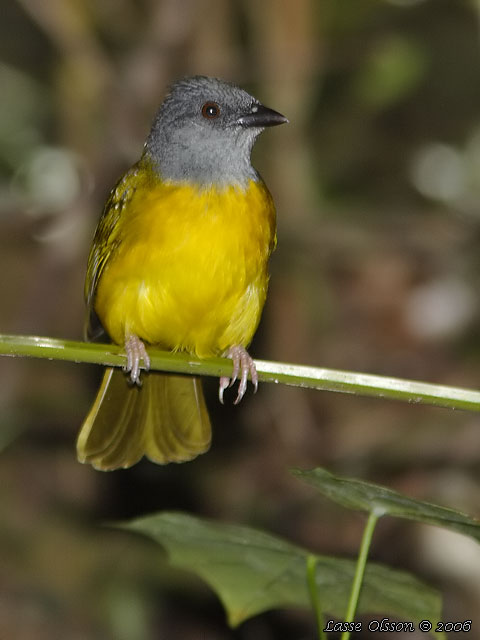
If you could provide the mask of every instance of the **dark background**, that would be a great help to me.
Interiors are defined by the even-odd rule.
[[[475,388],[480,382],[480,257],[480,159],[479,4],[473,0],[101,0],[11,0],[0,8],[0,332],[81,339],[85,264],[94,228],[105,198],[118,176],[139,157],[150,122],[169,82],[185,74],[217,75],[239,84],[291,119],[289,125],[264,133],[253,156],[275,199],[278,213],[278,247],[272,259],[270,295],[251,352],[259,358],[389,375]],[[196,578],[167,568],[160,547],[102,526],[107,522],[169,508],[263,528],[317,551],[354,557],[365,519],[326,502],[288,474],[290,467],[325,466],[334,472],[382,483],[403,492],[480,515],[480,420],[475,414],[264,384],[237,407],[216,401],[216,381],[205,382],[215,430],[212,451],[189,464],[160,467],[144,461],[130,470],[104,474],[76,463],[74,438],[94,396],[101,373],[95,366],[5,358],[0,360],[0,637],[20,640],[61,638],[138,640],[158,638],[260,640],[314,638],[311,614],[285,611],[263,614],[231,632],[217,598]],[[376,529],[371,558],[413,572],[445,594],[445,620],[475,619],[471,638],[478,637],[480,594],[480,550],[471,540],[433,528],[386,519]]]

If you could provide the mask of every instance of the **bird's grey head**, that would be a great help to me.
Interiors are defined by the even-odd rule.
[[[259,177],[250,161],[251,150],[258,135],[267,127],[288,122],[284,116],[266,107],[242,89],[219,79],[201,76],[182,79],[172,86],[156,116],[145,146],[145,155],[152,160],[163,179],[174,181],[187,181],[206,186],[213,184],[220,186],[235,184],[244,186],[249,179],[255,179]]]

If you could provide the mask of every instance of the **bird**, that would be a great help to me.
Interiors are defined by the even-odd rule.
[[[251,161],[251,151],[258,136],[265,128],[289,122],[285,116],[263,104],[239,86],[214,77],[196,76],[182,78],[171,85],[155,116],[139,161],[122,176],[110,193],[97,226],[88,259],[85,283],[86,318],[85,339],[97,340],[104,336],[126,349],[125,369],[107,367],[95,400],[82,425],[77,440],[77,460],[104,471],[131,467],[144,456],[154,463],[185,462],[208,450],[211,442],[211,424],[199,378],[150,371],[149,347],[182,352],[204,358],[218,356],[232,358],[232,377],[221,376],[218,395],[222,403],[225,390],[239,378],[237,404],[246,392],[248,375],[256,390],[259,378],[247,349],[257,328],[267,295],[269,258],[276,245],[276,214],[272,196]]]

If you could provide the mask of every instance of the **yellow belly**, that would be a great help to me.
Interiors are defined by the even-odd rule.
[[[140,184],[119,218],[115,246],[109,255],[97,286],[94,307],[104,327],[115,342],[122,344],[127,334],[135,334],[145,341],[166,349],[187,351],[203,357],[222,353],[232,345],[248,346],[257,327],[265,300],[268,281],[267,264],[274,243],[275,231],[275,213],[271,197],[263,183],[251,181],[245,190],[235,187],[219,190],[166,184],[149,179],[147,186]]]

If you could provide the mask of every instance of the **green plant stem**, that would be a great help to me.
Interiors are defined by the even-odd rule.
[[[257,360],[255,362],[260,380],[266,382],[281,383],[294,386],[376,397],[395,399],[408,402],[475,411],[480,411],[480,391],[359,373]],[[50,338],[33,336],[0,335],[0,355],[34,357],[97,364],[108,366],[122,366],[126,363],[122,347],[111,344],[101,344],[58,340]],[[200,359],[185,353],[172,353],[149,349],[151,360],[151,369],[178,373],[219,377],[231,374],[233,364],[228,359],[220,358]]]
[[[324,620],[317,585],[316,578],[317,558],[311,553],[307,558],[307,582],[312,606],[314,611],[318,636],[318,640],[327,640],[324,631]]]
[[[370,546],[374,531],[379,515],[373,510],[369,515],[363,534],[352,587],[345,617],[345,622],[354,622],[362,585]],[[342,633],[341,640],[349,640],[350,636],[350,632],[346,631]]]

